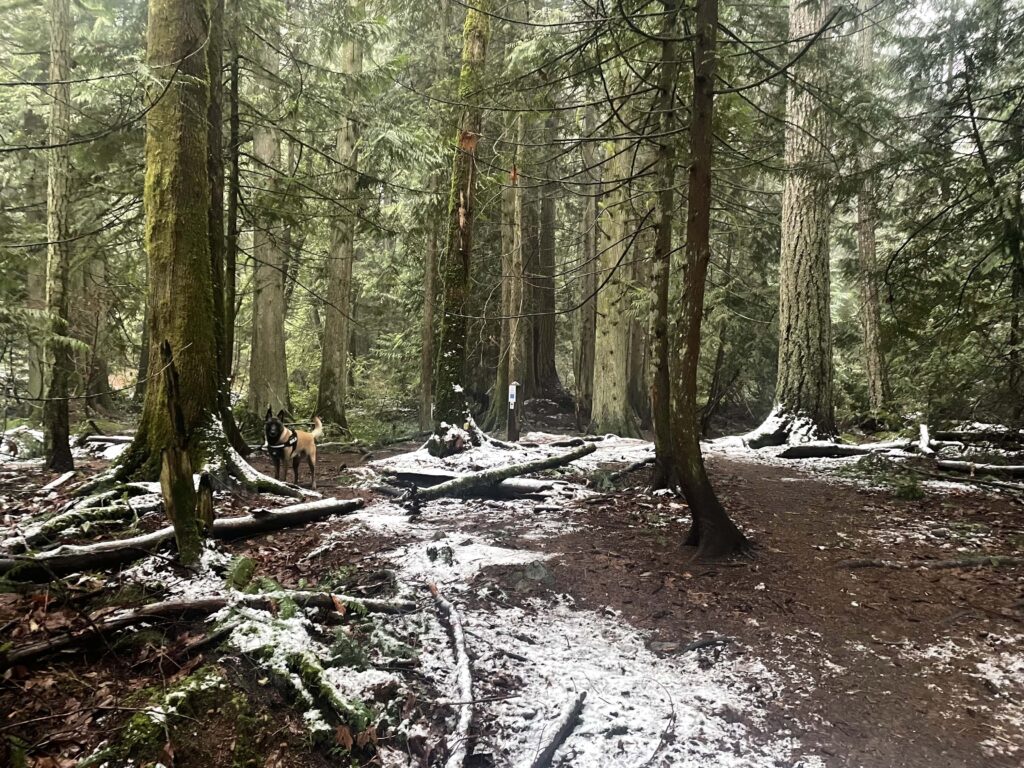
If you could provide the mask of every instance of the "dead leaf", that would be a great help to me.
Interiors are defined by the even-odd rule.
[[[167,741],[161,751],[160,756],[160,762],[169,768],[174,768],[175,763],[174,762],[175,751],[170,741]]]
[[[337,613],[342,616],[346,615],[347,609],[347,605],[336,596],[332,594],[331,597],[334,607]]]
[[[335,730],[335,739],[339,745],[343,747],[346,751],[351,751],[354,741],[350,728],[344,724],[339,724]]]

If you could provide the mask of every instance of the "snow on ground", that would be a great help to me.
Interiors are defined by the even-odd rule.
[[[708,669],[713,652],[700,651],[675,658],[658,657],[645,647],[646,636],[613,617],[574,609],[568,600],[551,605],[536,599],[526,606],[468,613],[462,621],[479,653],[474,669],[478,697],[490,694],[490,681],[515,679],[517,696],[486,702],[476,716],[496,741],[480,745],[477,751],[492,752],[498,765],[529,766],[551,737],[561,711],[580,691],[588,692],[579,723],[559,751],[554,762],[576,766],[638,766],[653,758],[652,766],[717,766],[724,768],[789,764],[800,754],[799,744],[785,732],[769,736],[761,732],[761,713],[779,682],[760,660],[726,650]]]
[[[553,553],[521,547],[524,539],[548,537],[577,526],[578,503],[570,490],[555,490],[554,500],[471,501],[444,499],[424,504],[419,515],[410,519],[405,508],[380,502],[346,518],[345,529],[332,531],[331,541],[377,534],[395,538],[392,550],[380,549],[378,554],[393,564],[405,596],[422,596],[425,581],[435,582],[460,613],[473,666],[476,723],[482,734],[475,751],[491,755],[498,766],[530,765],[556,727],[561,712],[579,691],[588,692],[579,723],[559,750],[554,763],[589,768],[644,765],[661,766],[719,766],[723,768],[758,768],[778,765],[821,766],[819,758],[803,755],[799,742],[788,732],[768,734],[762,728],[767,705],[781,697],[807,694],[786,690],[789,673],[778,674],[741,647],[703,649],[676,657],[659,656],[647,648],[653,637],[630,627],[611,609],[603,613],[576,609],[568,596],[511,606],[499,588],[489,582],[485,569],[492,566],[523,566],[523,579],[546,580]],[[449,639],[433,628],[422,637],[421,670],[453,703],[452,723],[460,704]],[[594,467],[643,461],[654,450],[649,442],[614,440],[588,457]],[[425,451],[387,461],[388,468],[422,472]],[[443,465],[448,470],[489,463],[494,448]],[[432,456],[424,459],[431,468],[442,468]],[[532,434],[523,439],[540,443],[543,436]],[[509,451],[497,455],[509,464]]]
[[[949,692],[951,706],[968,708],[979,713],[986,713],[995,725],[991,737],[978,745],[986,756],[1024,756],[1024,746],[1019,735],[1024,732],[1024,634],[1005,635],[983,632],[973,636],[951,639],[923,648],[907,645],[900,648],[899,653],[902,658],[920,663],[924,673],[942,679],[945,673],[958,668],[979,682],[978,687]],[[945,680],[953,679],[947,674]]]

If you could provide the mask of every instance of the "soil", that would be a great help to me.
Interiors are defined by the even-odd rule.
[[[963,648],[1019,648],[1024,635],[1024,568],[925,569],[850,568],[845,561],[865,558],[907,561],[958,556],[957,549],[1012,554],[1024,549],[1024,509],[1018,496],[928,492],[923,500],[899,500],[890,492],[863,489],[799,470],[711,456],[708,468],[727,508],[756,545],[750,557],[718,563],[697,562],[681,544],[688,526],[687,511],[679,499],[649,494],[644,470],[622,478],[617,488],[573,504],[574,530],[538,539],[525,526],[491,525],[477,516],[470,525],[506,547],[538,549],[554,554],[547,564],[552,578],[525,592],[515,587],[521,567],[490,567],[476,579],[501,585],[511,602],[570,595],[578,606],[608,613],[649,634],[649,648],[665,655],[699,653],[703,664],[714,665],[722,647],[734,648],[775,665],[786,684],[755,731],[768,735],[788,732],[830,768],[927,768],[1023,765],[1024,734],[998,718],[1017,691],[978,674],[977,659],[968,652],[941,657],[935,650],[954,643]],[[12,735],[28,747],[28,766],[66,766],[117,732],[133,711],[132,694],[147,686],[169,683],[219,655],[216,648],[182,652],[203,630],[198,624],[170,623],[156,628],[165,640],[95,648],[87,657],[8,670],[0,687],[0,764],[10,764]],[[387,580],[388,552],[401,543],[380,533],[342,541],[319,557],[303,560],[329,530],[346,525],[343,519],[224,545],[229,552],[254,558],[258,572],[288,587],[343,580],[347,591],[375,594]],[[34,590],[0,595],[2,642],[24,643],[77,625],[99,599],[87,578],[61,592]],[[328,759],[304,738],[301,719],[280,695],[262,688],[254,672],[239,662],[228,666],[233,682],[247,694],[254,711],[276,723],[255,745],[259,765],[321,765]],[[229,716],[212,711],[176,765],[232,765],[235,728]],[[366,455],[323,452],[319,458],[319,490],[330,495],[351,496],[349,470],[367,461]],[[10,515],[27,511],[33,491],[52,478],[44,472],[0,472],[0,495]],[[230,506],[240,512],[258,501],[240,496]],[[256,456],[254,466],[273,473],[269,460]],[[415,446],[399,445],[386,451],[395,454]],[[481,724],[477,736],[486,739],[487,724]]]

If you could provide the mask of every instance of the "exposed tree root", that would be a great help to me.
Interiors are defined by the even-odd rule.
[[[582,691],[564,707],[557,722],[558,726],[555,732],[532,763],[530,768],[548,768],[557,750],[574,729],[584,704],[587,695],[587,691]]]
[[[458,614],[454,606],[442,596],[435,583],[427,583],[433,596],[443,623],[446,625],[452,638],[456,660],[456,676],[458,691],[460,712],[455,731],[448,739],[449,757],[445,764],[446,768],[462,768],[467,754],[470,730],[473,714],[472,676],[469,657],[466,648],[465,634]]]
[[[154,551],[168,541],[173,541],[173,528],[168,526],[157,531],[132,538],[79,546],[66,545],[38,555],[7,558],[0,558],[0,573],[17,580],[53,579],[74,572],[119,566],[136,560]],[[210,533],[213,538],[222,539],[239,538],[315,521],[337,514],[344,514],[360,508],[365,504],[362,499],[339,500],[335,499],[325,499],[317,501],[292,505],[273,511],[256,511],[251,515],[214,520]]]
[[[304,606],[335,610],[343,606],[361,611],[384,613],[404,613],[418,610],[417,602],[361,598],[315,591],[280,591],[253,595],[238,593],[187,600],[169,600],[115,613],[89,616],[87,627],[80,631],[57,636],[10,650],[0,658],[0,665],[4,668],[18,664],[25,664],[62,650],[85,645],[101,637],[126,628],[158,619],[177,619],[199,616],[208,616],[230,605],[240,605],[252,608],[271,609],[274,603],[287,599]]]
[[[858,559],[841,561],[838,565],[851,569],[872,568],[907,569],[922,568],[936,569],[967,568],[989,566],[998,567],[1003,566],[1010,567],[1024,565],[1024,557],[997,555],[980,555],[953,559],[941,560],[922,560],[900,561],[880,559]]]

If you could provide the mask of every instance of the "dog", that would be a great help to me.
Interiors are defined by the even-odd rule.
[[[283,422],[287,412],[280,410],[275,418],[269,406],[265,416],[265,446],[269,452],[274,464],[276,479],[281,480],[280,471],[283,463],[285,470],[285,481],[287,481],[287,470],[290,462],[293,469],[295,485],[299,485],[299,466],[302,459],[306,460],[311,473],[311,489],[316,490],[316,440],[323,435],[322,423],[318,415],[313,418],[314,428],[312,432],[289,429]]]

